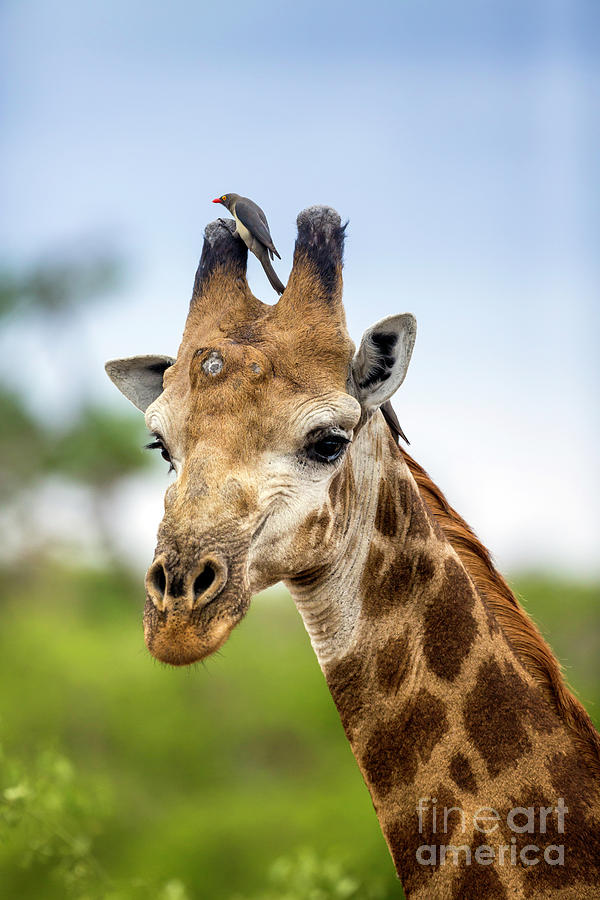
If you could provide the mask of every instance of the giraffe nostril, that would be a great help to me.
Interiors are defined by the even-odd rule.
[[[215,580],[216,573],[212,563],[206,562],[202,570],[195,579],[193,585],[194,601],[197,601],[208,590]]]
[[[146,585],[147,591],[153,603],[161,609],[165,599],[167,580],[165,569],[161,561],[156,560],[149,569],[146,578]]]
[[[212,554],[200,561],[195,569],[183,574],[181,567],[169,568],[164,558],[155,559],[146,574],[146,588],[148,598],[158,610],[182,611],[187,607],[190,611],[196,605],[201,606],[206,605],[220,593],[227,581],[228,567],[225,561]]]
[[[152,572],[151,577],[153,585],[162,598],[164,596],[166,589],[166,576],[163,565],[161,563],[157,563]]]

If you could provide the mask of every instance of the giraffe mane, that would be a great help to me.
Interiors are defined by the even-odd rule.
[[[399,448],[416,482],[423,500],[435,518],[465,567],[483,601],[494,616],[520,661],[538,684],[551,704],[570,730],[578,750],[594,774],[600,775],[600,737],[583,706],[567,686],[561,667],[536,625],[521,606],[506,581],[494,566],[489,552],[462,517],[451,507],[442,492],[425,471],[403,448]]]

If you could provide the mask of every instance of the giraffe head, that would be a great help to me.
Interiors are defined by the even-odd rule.
[[[389,317],[366,331],[357,354],[347,332],[341,296],[344,229],[336,212],[318,206],[300,213],[293,267],[287,288],[276,306],[265,305],[251,294],[246,279],[247,250],[228,219],[208,225],[187,321],[177,358],[145,356],[107,362],[107,373],[123,394],[145,413],[147,426],[176,474],[165,495],[165,514],[160,526],[154,560],[147,573],[144,623],[146,644],[154,656],[173,665],[189,664],[217,650],[247,611],[252,594],[280,580],[294,576],[323,561],[311,537],[311,521],[316,523],[334,476],[346,463],[354,436],[371,414],[392,395],[404,378],[415,338],[415,319],[409,314]]]

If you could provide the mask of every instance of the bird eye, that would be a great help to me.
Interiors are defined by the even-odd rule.
[[[347,437],[337,434],[330,434],[313,441],[306,448],[308,456],[316,461],[324,463],[332,463],[341,457],[346,447],[350,442]]]
[[[221,198],[221,200],[226,201],[227,197],[227,195],[223,195]]]
[[[169,463],[169,472],[175,470],[169,452],[165,446],[162,439],[157,435],[153,435],[155,440],[145,445],[145,449],[153,450],[157,449],[160,450],[162,458]]]

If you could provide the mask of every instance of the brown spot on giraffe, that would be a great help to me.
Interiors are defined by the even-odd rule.
[[[341,534],[346,534],[350,525],[353,506],[353,500],[355,497],[355,485],[353,468],[351,464],[345,463],[331,481],[329,492],[329,497],[336,519],[339,524],[339,530]]]
[[[419,551],[413,554],[412,577],[417,586],[423,586],[432,580],[436,571],[436,565],[432,556],[427,550]]]
[[[545,692],[539,687],[533,687],[527,694],[528,707],[531,723],[535,731],[544,734],[550,734],[560,727],[560,721],[555,709],[551,705]]]
[[[321,548],[324,546],[328,529],[331,521],[331,517],[326,507],[324,507],[319,510],[312,511],[298,531],[298,543],[304,541],[314,548]]]
[[[451,758],[449,764],[449,773],[451,778],[460,789],[473,794],[477,793],[477,782],[469,761],[465,754],[457,751]]]
[[[363,712],[364,668],[364,660],[357,654],[349,654],[327,668],[325,673],[328,685],[338,711],[345,730],[350,735],[358,724]]]
[[[485,844],[485,835],[481,834],[474,839],[470,847],[470,862],[463,861],[462,867],[463,873],[458,884],[454,887],[450,900],[505,900],[508,895],[500,880],[498,874],[491,866],[478,863],[475,854],[479,847]]]
[[[413,486],[410,481],[406,476],[397,478],[397,474],[394,470],[396,495],[398,505],[403,517],[406,517],[409,513],[413,503],[415,502],[415,491]]]
[[[437,594],[427,606],[424,621],[425,634],[424,651],[429,667],[435,674],[450,681],[454,680],[459,672],[463,661],[469,654],[477,632],[477,624],[472,612],[475,600],[473,587],[465,572],[455,558],[449,558],[445,561],[443,582]]]
[[[376,545],[372,543],[361,582],[363,597],[362,613],[368,617],[377,617],[386,615],[405,602],[414,588],[423,587],[432,579],[435,573],[435,563],[427,551],[419,551],[414,553],[398,550],[390,561]]]
[[[428,516],[425,510],[425,505],[414,483],[408,477],[400,477],[396,479],[397,499],[402,514],[407,524],[406,537],[410,539],[418,539],[423,540],[429,537],[431,533],[431,529]]]
[[[409,894],[422,888],[438,870],[437,865],[424,865],[418,860],[417,853],[421,847],[433,848],[434,857],[439,860],[440,848],[451,842],[458,823],[455,816],[448,816],[447,831],[443,831],[440,822],[434,822],[431,803],[427,815],[423,815],[420,825],[415,827],[417,816],[417,803],[416,800],[409,816],[399,814],[397,820],[388,825],[384,830],[387,841],[405,892]],[[437,800],[437,810],[455,808],[460,806],[453,794],[446,786],[440,784],[432,790],[432,795]]]
[[[467,696],[463,708],[463,714],[467,735],[483,758],[491,776],[495,776],[517,762],[523,754],[532,749],[525,727],[527,707],[524,700],[529,688],[510,663],[506,663],[504,672],[495,658],[481,664],[474,686]]]
[[[407,538],[412,539],[427,539],[431,532],[427,516],[426,517],[424,506],[419,498],[411,507],[410,516],[410,521],[407,533]]]
[[[383,692],[391,694],[396,693],[410,670],[411,658],[408,626],[398,637],[391,637],[386,642],[377,652],[375,666],[377,685]]]
[[[370,782],[375,786],[378,794],[384,798],[398,783],[409,784],[414,781],[420,763],[428,761],[434,748],[448,730],[445,704],[425,689],[421,689],[414,700],[389,720],[377,723],[371,733],[361,760]]]
[[[384,537],[393,538],[398,534],[398,524],[397,501],[394,495],[392,487],[388,484],[387,479],[381,478],[379,486],[378,501],[375,519],[375,527]]]
[[[376,543],[372,543],[369,549],[361,580],[361,592],[363,597],[362,612],[368,616],[380,616],[382,608],[382,602],[381,595],[387,569],[387,563],[386,556]],[[382,601],[384,610],[389,604],[389,599],[386,592],[386,600]]]

